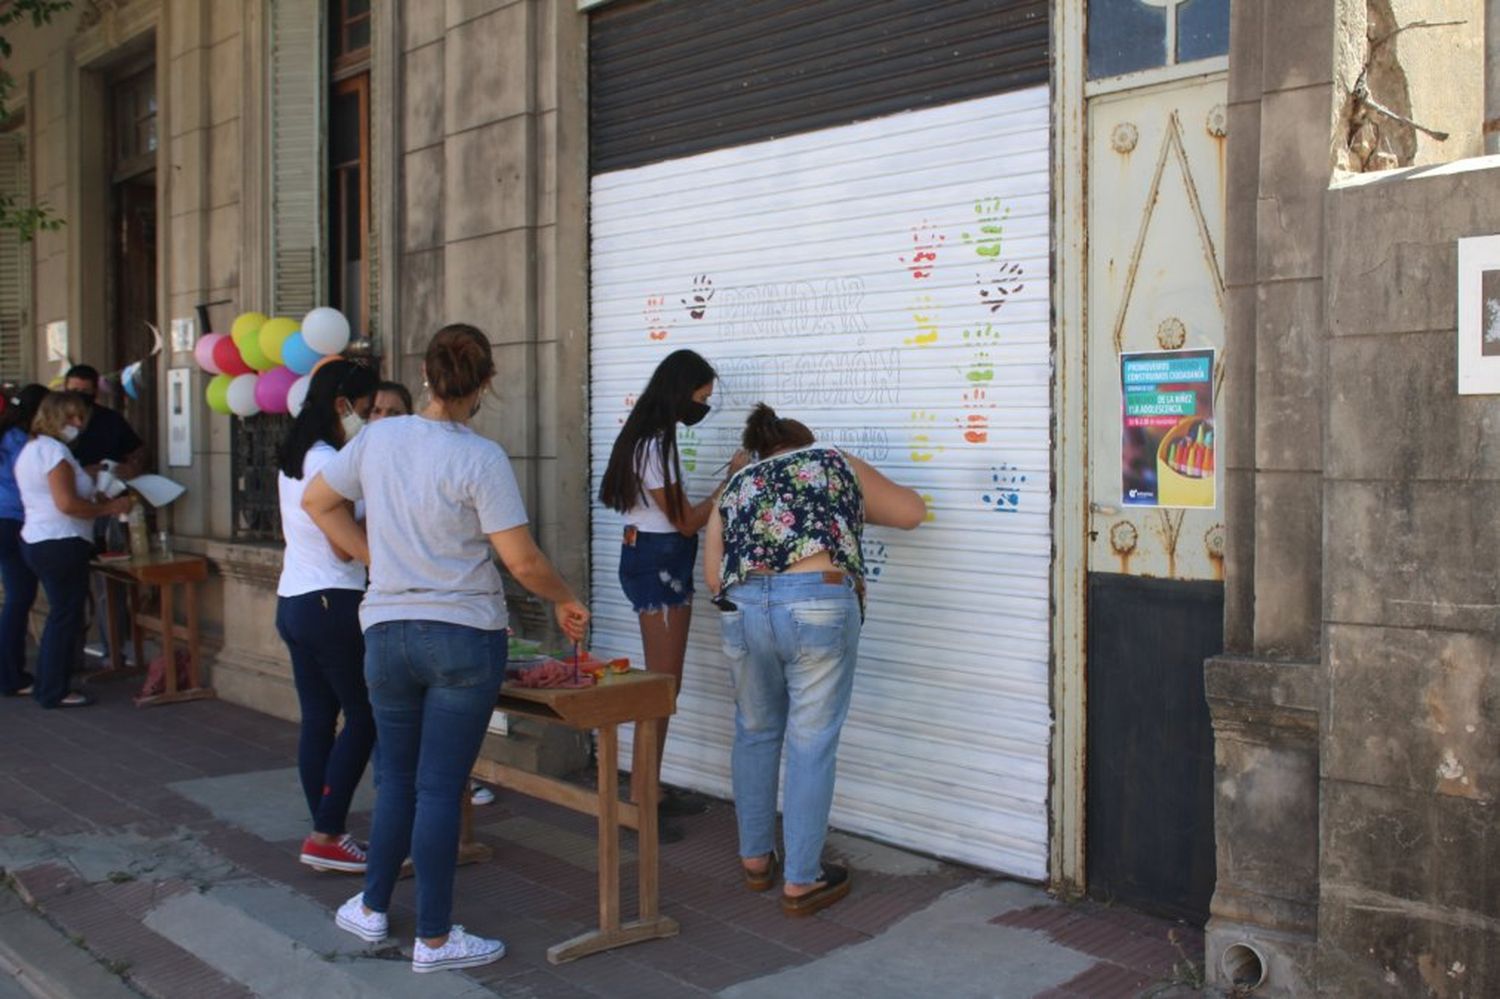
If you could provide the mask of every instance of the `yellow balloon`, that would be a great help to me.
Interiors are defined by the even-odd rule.
[[[281,352],[282,344],[295,332],[299,329],[299,323],[295,320],[283,317],[277,317],[266,321],[259,329],[256,335],[261,353],[273,362],[273,366],[284,363]]]
[[[245,336],[254,335],[269,318],[264,314],[259,312],[246,312],[237,317],[233,322],[231,330],[232,337],[238,345]]]

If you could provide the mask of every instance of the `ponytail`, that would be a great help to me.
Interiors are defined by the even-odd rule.
[[[779,418],[771,407],[762,402],[756,405],[747,419],[741,440],[742,448],[762,459],[776,452],[808,446],[816,441],[810,429],[797,420]]]

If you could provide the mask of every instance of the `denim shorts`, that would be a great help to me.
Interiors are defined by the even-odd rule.
[[[637,614],[646,613],[690,603],[694,591],[693,575],[699,541],[696,536],[688,537],[676,532],[639,532],[627,527],[625,542],[622,546],[619,573],[622,589]]]

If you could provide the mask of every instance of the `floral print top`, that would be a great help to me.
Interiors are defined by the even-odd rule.
[[[861,581],[865,573],[860,541],[864,520],[863,496],[855,470],[837,448],[815,445],[777,455],[746,467],[729,480],[719,500],[724,549],[721,570],[724,588],[742,580],[753,571],[781,572],[802,559],[826,551],[836,566]]]

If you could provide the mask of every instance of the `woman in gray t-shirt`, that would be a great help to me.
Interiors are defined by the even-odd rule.
[[[389,905],[402,862],[410,854],[417,874],[417,917],[413,971],[422,972],[487,964],[504,956],[502,942],[470,935],[450,921],[461,800],[497,697],[506,662],[508,623],[501,578],[491,556],[493,550],[520,585],[555,604],[557,623],[572,640],[581,642],[590,615],[531,537],[515,477],[503,448],[466,426],[496,373],[488,337],[472,326],[454,323],[438,331],[427,348],[424,366],[432,401],[417,415],[384,419],[356,434],[307,487],[302,506],[335,545],[367,562],[371,582],[360,611],[366,646],[365,674],[377,728],[378,793],[363,889],[338,911],[337,925],[371,942],[385,939]],[[364,500],[367,529],[360,529],[346,500]]]

